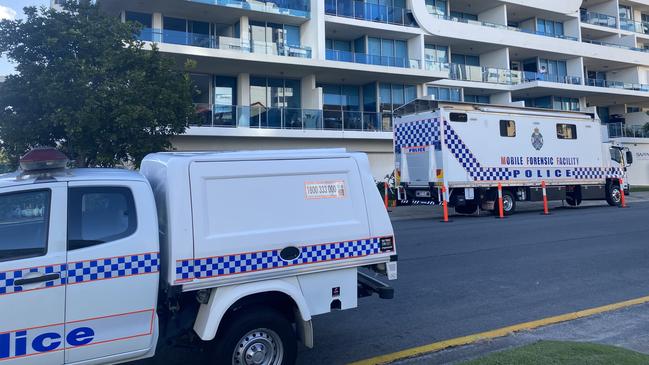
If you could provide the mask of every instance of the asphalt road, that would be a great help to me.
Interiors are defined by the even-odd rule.
[[[298,358],[299,365],[328,365],[345,363],[456,337],[643,296],[649,295],[649,203],[636,202],[626,209],[598,206],[554,209],[551,216],[540,216],[538,211],[519,213],[501,221],[490,216],[474,217],[453,217],[453,223],[443,223],[429,217],[423,219],[411,218],[394,222],[399,258],[399,279],[393,283],[396,292],[394,300],[382,300],[375,297],[361,299],[357,309],[328,314],[314,318],[315,349],[301,349]],[[208,364],[199,355],[185,349],[175,349],[170,352],[166,351],[149,364]]]

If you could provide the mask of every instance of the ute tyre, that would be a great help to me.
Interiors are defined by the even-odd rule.
[[[273,309],[261,307],[252,307],[234,315],[218,335],[214,349],[212,365],[248,365],[252,364],[269,365],[294,365],[297,357],[297,339],[291,321],[279,312]]]
[[[461,206],[455,206],[454,208],[456,213],[468,215],[474,214],[477,210],[478,209],[478,205],[474,203],[475,204],[468,204]]]
[[[516,201],[514,195],[510,191],[505,190],[504,189],[502,193],[503,197],[503,212],[506,217],[515,213],[516,207]],[[497,197],[494,206],[494,215],[499,216],[499,201]]]
[[[611,206],[620,206],[621,204],[621,194],[623,193],[621,189],[618,184],[609,184],[607,189],[606,195],[606,199],[607,203]]]

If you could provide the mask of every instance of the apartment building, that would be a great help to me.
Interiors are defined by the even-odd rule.
[[[201,121],[173,140],[178,150],[220,150],[272,148],[342,147],[368,153],[377,180],[392,172],[392,111],[412,99],[430,94],[437,99],[498,104],[517,102],[529,106],[573,111],[595,106],[604,122],[622,120],[627,113],[641,113],[649,108],[649,0],[365,0],[104,0],[100,3],[109,13],[124,20],[142,23],[141,40],[158,43],[159,50],[175,58],[180,68],[188,58],[197,61],[191,76],[201,92],[195,101]]]

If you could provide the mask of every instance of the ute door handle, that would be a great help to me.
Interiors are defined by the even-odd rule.
[[[39,283],[43,282],[52,281],[60,278],[60,273],[52,273],[54,274],[49,274],[36,277],[22,279],[18,279],[14,281],[14,286],[20,286]]]

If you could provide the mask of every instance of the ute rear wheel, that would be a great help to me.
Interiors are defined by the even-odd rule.
[[[233,313],[225,327],[217,333],[216,347],[214,349],[214,365],[291,365],[295,364],[297,353],[297,340],[292,324],[284,315],[273,309],[261,307],[252,307],[242,311]]]
[[[621,197],[623,193],[618,184],[609,184],[607,189],[606,198],[607,203],[611,206],[620,206],[621,204]]]

